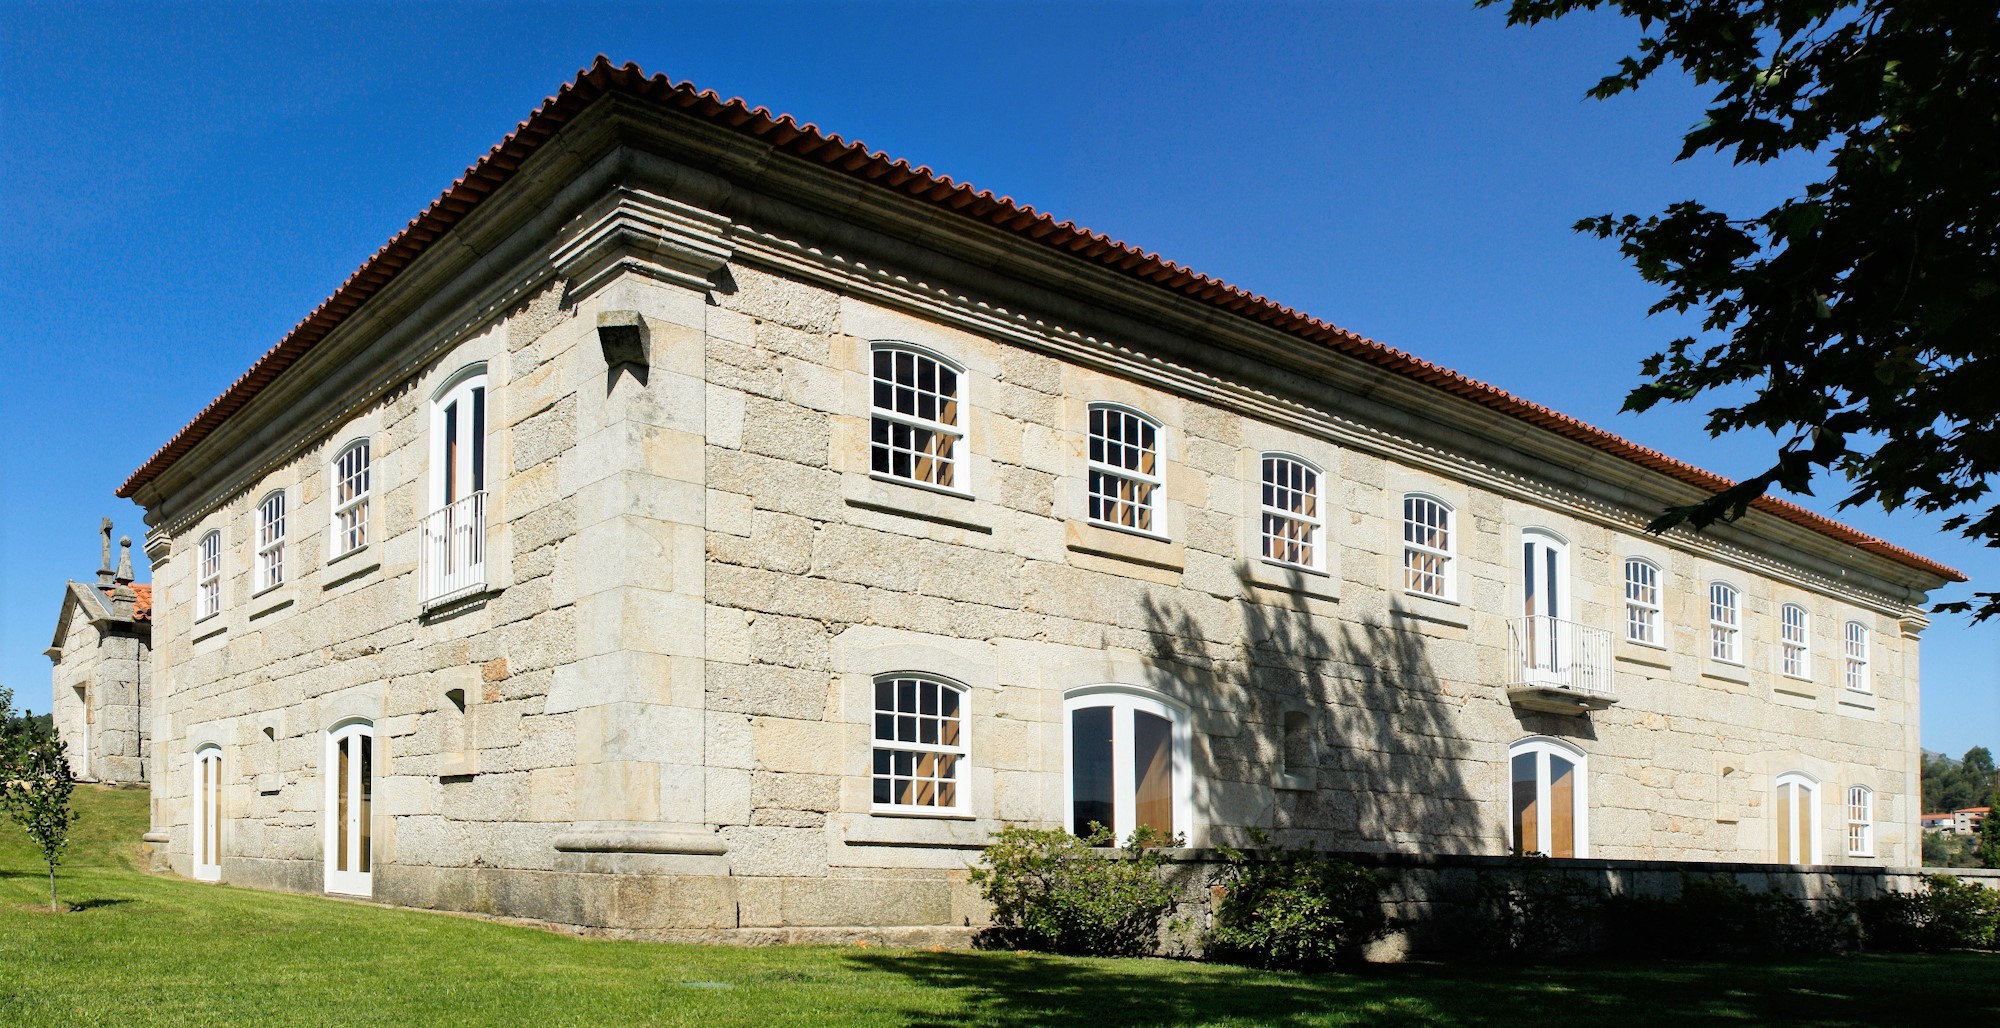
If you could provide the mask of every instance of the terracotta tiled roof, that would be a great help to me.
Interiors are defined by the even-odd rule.
[[[341,286],[128,478],[116,495],[130,497],[241,408],[511,176],[521,163],[591,102],[609,93],[635,97],[762,141],[777,150],[1128,275],[1380,367],[1624,459],[1699,489],[1718,493],[1734,482],[1560,413],[1075,224],[877,152],[806,123],[656,75],[649,77],[633,63],[617,67],[601,56],[532,113],[344,282]],[[1960,572],[1773,496],[1754,500],[1755,509],[1950,582],[1966,580]]]
[[[152,586],[147,583],[132,583],[131,587],[135,594],[134,621],[150,621],[152,609]],[[109,599],[113,596],[115,589],[99,588],[99,592]]]

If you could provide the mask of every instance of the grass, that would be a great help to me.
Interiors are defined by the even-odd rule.
[[[44,870],[18,827],[0,823],[0,1024],[775,1024],[962,1025],[967,1023],[1297,1025],[1388,1024],[1631,1024],[1712,1021],[1878,1025],[1944,1019],[1960,1023],[2000,1023],[2000,956],[1966,954],[1926,957],[1865,955],[1759,964],[1574,964],[1541,968],[1441,965],[1383,966],[1355,975],[1301,976],[1160,960],[1097,960],[1028,955],[841,948],[713,948],[585,939],[525,927],[312,897],[265,893],[154,876],[136,870],[135,841],[147,824],[145,793],[84,788],[77,792],[82,818],[59,884],[71,912],[48,913]]]

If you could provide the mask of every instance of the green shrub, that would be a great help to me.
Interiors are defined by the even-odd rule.
[[[994,927],[979,940],[984,945],[1088,955],[1143,955],[1157,948],[1162,923],[1174,907],[1175,894],[1161,873],[1166,860],[1155,847],[1179,843],[1142,827],[1121,851],[1106,852],[1113,842],[1111,831],[1096,824],[1084,839],[1063,830],[1003,827],[970,875],[994,910]]]
[[[1681,959],[1833,953],[1853,948],[1855,942],[1852,912],[1840,906],[1818,911],[1802,900],[1778,893],[1749,891],[1736,877],[1725,874],[1683,874],[1680,892],[1674,899],[1613,898],[1604,906],[1609,948],[1629,954]]]
[[[1253,856],[1226,847],[1220,851],[1226,865],[1212,877],[1210,885],[1221,892],[1205,947],[1208,958],[1268,968],[1323,970],[1357,959],[1361,947],[1389,930],[1380,895],[1385,879],[1376,872],[1307,848],[1275,846],[1264,832],[1252,833],[1260,852]]]
[[[1509,859],[1507,874],[1480,874],[1476,890],[1475,920],[1465,939],[1473,948],[1504,957],[1537,960],[1590,950],[1594,943],[1600,910],[1606,899],[1605,889],[1593,876],[1566,874],[1554,859],[1532,854]]]
[[[1962,881],[1951,875],[1929,875],[1921,891],[1881,895],[1862,902],[1859,911],[1864,943],[1871,949],[1924,952],[1966,948],[1993,949],[2000,934],[2000,892]]]

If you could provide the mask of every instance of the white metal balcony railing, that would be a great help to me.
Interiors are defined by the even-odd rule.
[[[1608,630],[1548,616],[1525,616],[1509,620],[1509,688],[1516,689],[1558,690],[1590,697],[1589,706],[1607,705],[1612,697],[1612,636]]]
[[[428,609],[485,589],[486,527],[487,492],[473,493],[431,513],[423,519],[420,543],[419,576],[423,605]]]

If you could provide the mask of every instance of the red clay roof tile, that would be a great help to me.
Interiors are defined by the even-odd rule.
[[[601,55],[490,150],[228,388],[129,477],[116,495],[130,497],[251,400],[264,385],[299,359],[413,259],[509,177],[521,162],[589,103],[610,92],[639,97],[765,141],[782,152],[833,167],[864,180],[1133,275],[1167,289],[1330,348],[1642,466],[1699,489],[1718,493],[1734,482],[1493,387],[1075,224],[952,180],[924,166],[915,167],[797,120],[659,76],[648,77],[635,63],[616,66]],[[1967,580],[1956,570],[1773,496],[1755,500],[1753,508],[1903,565],[1951,581]]]

